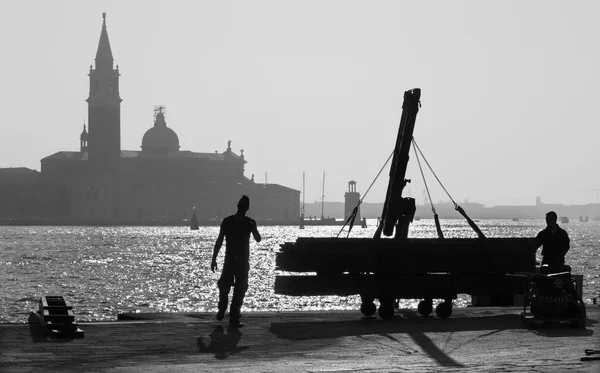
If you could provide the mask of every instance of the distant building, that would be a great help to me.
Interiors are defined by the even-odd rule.
[[[345,194],[344,220],[347,220],[351,215],[355,207],[357,207],[357,213],[355,219],[357,223],[361,221],[361,216],[359,203],[360,201],[360,194],[356,190],[356,181],[352,180],[348,182],[348,190]]]
[[[79,137],[80,151],[60,151],[41,159],[41,178],[50,218],[77,221],[143,223],[153,221],[179,221],[191,218],[194,206],[199,220],[218,220],[235,212],[238,199],[245,193],[251,200],[251,215],[259,221],[297,222],[299,217],[299,191],[276,184],[258,184],[244,176],[245,157],[241,149],[238,155],[231,149],[231,139],[223,152],[201,153],[180,149],[179,139],[175,131],[167,126],[164,107],[156,107],[154,125],[146,131],[141,140],[141,150],[121,150],[120,119],[119,66],[113,67],[113,57],[107,32],[105,14],[94,66],[90,66],[89,75],[88,120]]]
[[[0,219],[42,218],[45,205],[42,200],[41,177],[40,172],[22,167],[14,168],[0,168]]]

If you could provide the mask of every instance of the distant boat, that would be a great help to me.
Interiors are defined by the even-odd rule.
[[[515,217],[514,218],[513,216],[512,221],[519,221],[519,218]]]
[[[194,209],[193,215],[191,219],[190,229],[193,230],[197,230],[199,229],[199,225],[198,218],[197,219],[195,208]]]
[[[322,194],[322,213],[319,222],[320,225],[335,225],[339,222],[334,218],[329,217],[325,218],[324,215],[324,195],[325,175],[325,170],[323,173]]]
[[[321,221],[325,220],[324,219],[324,193],[325,175],[325,170],[323,173],[322,191],[322,206]]]
[[[561,223],[565,224],[568,223],[569,223],[569,218],[565,216],[561,216],[560,219]]]
[[[300,224],[299,229],[305,229],[304,217],[305,211],[305,174],[303,171],[303,175],[302,194],[303,199],[302,203],[300,219]]]
[[[334,218],[329,217],[325,218],[326,217],[320,217],[322,218],[318,220],[321,224],[322,225],[337,225],[338,223],[338,221]]]

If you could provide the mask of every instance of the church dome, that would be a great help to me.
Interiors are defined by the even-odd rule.
[[[160,111],[156,116],[156,120],[153,127],[146,131],[143,137],[141,147],[143,153],[154,155],[164,155],[179,151],[180,146],[177,134],[171,129],[166,126],[164,114]]]

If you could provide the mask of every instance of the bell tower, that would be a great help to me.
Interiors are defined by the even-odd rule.
[[[104,169],[114,169],[118,166],[120,157],[120,104],[122,100],[119,95],[119,67],[113,68],[113,57],[106,27],[106,13],[102,13],[103,23],[95,61],[95,69],[90,65],[89,77],[90,81],[89,96],[87,100],[88,106],[88,122],[89,130],[87,147],[90,162],[93,166]]]
[[[345,210],[344,219],[348,219],[352,213],[355,207],[358,206],[358,210],[355,219],[356,223],[357,222],[361,221],[360,206],[359,207],[360,198],[360,194],[356,190],[356,181],[352,180],[348,182],[348,190],[345,194]]]

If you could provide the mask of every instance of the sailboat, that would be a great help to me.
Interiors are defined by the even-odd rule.
[[[331,218],[329,217],[325,218],[324,215],[324,195],[325,175],[325,170],[323,173],[322,196],[322,211],[320,220],[320,224],[323,225],[335,225],[337,222],[335,218]]]
[[[199,228],[199,224],[198,219],[196,213],[195,207],[194,206],[193,215],[191,219],[190,229],[193,230],[198,230]]]
[[[302,195],[303,201],[302,200],[302,205],[300,213],[300,224],[299,229],[305,229],[304,219],[305,209],[305,174],[303,171]]]

